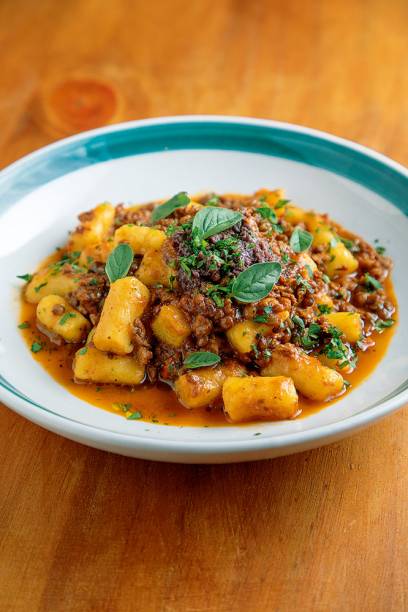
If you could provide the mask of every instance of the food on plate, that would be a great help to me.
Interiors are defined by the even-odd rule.
[[[164,404],[170,422],[170,415],[201,414],[201,424],[211,424],[215,413],[219,422],[242,423],[258,420],[296,419],[310,405],[320,408],[347,392],[358,381],[359,371],[366,375],[382,354],[396,318],[396,304],[389,276],[392,264],[379,244],[372,246],[331,219],[328,215],[307,210],[286,199],[283,190],[261,189],[250,196],[206,194],[192,198],[182,191],[166,201],[128,207],[103,203],[79,216],[79,226],[71,232],[67,243],[35,273],[20,276],[25,282],[21,326],[34,354],[58,380],[64,371],[71,390],[94,403],[117,410],[128,418],[160,422],[149,410],[149,405],[159,412]],[[98,393],[107,400],[95,400]]]

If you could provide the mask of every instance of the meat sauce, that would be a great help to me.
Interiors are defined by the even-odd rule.
[[[58,347],[40,335],[36,327],[36,305],[22,302],[20,317],[20,321],[29,323],[29,327],[20,331],[29,348],[33,342],[40,340],[44,348],[38,353],[33,354],[34,359],[48,372],[53,379],[74,395],[84,401],[115,414],[125,414],[125,406],[131,404],[133,409],[141,413],[142,421],[177,426],[229,426],[221,409],[203,408],[188,410],[179,403],[173,390],[163,382],[153,385],[146,384],[133,389],[112,385],[78,384],[73,381],[72,360],[77,347],[66,344]],[[381,333],[374,333],[372,337],[376,344],[360,354],[358,367],[351,374],[344,374],[344,378],[350,383],[350,392],[371,374],[385,355],[396,326]],[[325,403],[300,398],[299,407],[301,411],[298,418],[306,417],[337,402],[341,397]],[[391,281],[388,279],[383,283],[389,300],[396,304],[396,300]]]

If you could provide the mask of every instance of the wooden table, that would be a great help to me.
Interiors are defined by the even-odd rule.
[[[399,611],[408,609],[408,494],[408,412],[400,412],[355,437],[329,447],[273,461],[225,466],[181,466],[132,460],[87,448],[53,435],[0,406],[0,610],[33,611],[207,611]],[[316,127],[366,144],[407,163],[407,85],[406,74],[408,5],[405,0],[341,0],[305,2],[301,0],[158,1],[94,0],[2,0],[0,7],[0,163],[2,167],[22,155],[66,134],[107,122],[179,113],[218,113],[262,116]]]

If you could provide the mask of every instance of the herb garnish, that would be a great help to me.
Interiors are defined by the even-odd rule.
[[[208,206],[219,206],[221,203],[220,197],[218,195],[214,194],[210,199],[205,202],[205,205]]]
[[[296,280],[297,284],[301,286],[311,293],[314,293],[314,289],[313,288],[307,280],[303,278],[301,274],[298,274],[296,278]]]
[[[48,284],[47,282],[44,282],[38,285],[39,286],[34,287],[34,290],[37,294],[41,289],[42,288]]]
[[[276,214],[272,208],[268,207],[261,207],[256,209],[256,212],[260,214],[262,218],[267,220],[273,224],[277,223],[278,219]]]
[[[42,345],[40,342],[33,342],[31,346],[31,351],[34,353],[36,353],[42,350],[43,346]]]
[[[58,322],[60,325],[64,325],[69,319],[77,317],[76,316],[76,314],[71,312],[67,312],[62,316]]]
[[[376,331],[381,332],[385,329],[390,327],[394,325],[395,321],[392,319],[384,320],[380,319],[375,322],[375,323],[374,327]]]
[[[186,192],[183,191],[178,193],[164,203],[156,207],[153,211],[151,216],[151,220],[153,224],[157,223],[158,221],[167,217],[170,215],[178,208],[187,206],[190,202],[190,199]]]
[[[50,267],[51,271],[51,275],[57,275],[66,264],[71,264],[73,271],[82,272],[86,270],[76,264],[81,254],[81,251],[74,251],[70,253],[65,253],[61,258],[61,259],[53,263]]]
[[[334,359],[338,361],[338,367],[343,368],[349,365],[354,366],[356,362],[356,357],[353,353],[352,349],[344,344],[342,340],[343,332],[334,326],[330,326],[328,332],[330,338],[327,344],[325,344],[321,352],[326,355],[330,359]]]
[[[285,199],[281,199],[275,204],[274,208],[277,209],[283,208],[285,206],[291,201],[286,199]]]
[[[298,227],[296,227],[293,232],[290,239],[290,246],[294,252],[299,253],[306,251],[311,245],[313,240],[313,236],[309,232]]]
[[[105,270],[111,284],[117,280],[126,276],[133,261],[134,254],[130,245],[124,243],[118,245],[110,254],[106,263]]]
[[[382,286],[380,282],[372,276],[370,274],[366,273],[364,276],[364,283],[367,289],[371,292],[382,289]]]
[[[321,326],[315,323],[311,323],[310,325],[300,339],[301,343],[303,347],[309,349],[314,347],[318,343],[321,330]]]
[[[199,232],[202,239],[206,239],[212,236],[220,233],[232,227],[237,223],[241,221],[243,217],[242,213],[228,209],[209,206],[208,207],[201,209],[194,217],[192,228],[192,232]]]
[[[79,348],[78,354],[81,355],[85,355],[87,353],[88,349],[89,348],[85,346],[80,349]]]
[[[30,324],[27,321],[20,323],[18,326],[19,329],[26,329],[30,327]]]
[[[17,274],[17,278],[23,280],[28,283],[29,282],[32,280],[33,276],[32,274],[26,273],[28,274],[18,275]]]
[[[380,255],[384,255],[386,251],[386,248],[383,246],[377,245],[375,248],[376,252]]]
[[[214,353],[205,351],[191,353],[186,357],[183,364],[185,368],[194,369],[202,367],[215,365],[221,361],[220,356]]]
[[[278,281],[282,270],[280,262],[265,262],[263,263],[257,263],[250,266],[239,274],[233,281],[231,291],[232,296],[238,301],[245,303],[250,303],[259,301],[268,295],[272,288]]]
[[[133,412],[128,416],[127,417],[128,420],[138,420],[142,418],[142,414],[140,411],[136,411],[134,412]]]
[[[172,222],[165,230],[165,232],[166,236],[171,237],[177,230],[177,225],[173,223]]]
[[[305,324],[302,318],[297,315],[293,315],[291,319],[293,323],[302,329],[305,329]]]
[[[332,311],[332,307],[326,304],[318,304],[318,309],[321,314],[328,314]]]

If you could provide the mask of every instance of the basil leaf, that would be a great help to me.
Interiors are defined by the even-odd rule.
[[[310,247],[312,243],[313,237],[309,232],[298,227],[293,231],[290,240],[290,246],[294,252],[299,253],[306,251]]]
[[[252,265],[238,275],[233,282],[231,292],[232,296],[238,301],[246,303],[256,302],[266,297],[279,279],[281,272],[281,265],[277,262],[266,262]]]
[[[191,231],[198,230],[204,239],[220,233],[233,226],[237,223],[241,221],[243,217],[241,213],[229,209],[210,206],[202,209],[195,215]]]
[[[133,261],[134,254],[132,249],[128,244],[124,243],[118,245],[110,254],[106,263],[105,270],[111,284],[117,280],[126,276]]]
[[[153,211],[151,216],[151,220],[153,224],[160,220],[165,218],[174,212],[177,208],[185,206],[189,204],[190,200],[186,192],[179,192],[170,199],[164,203],[156,207]]]
[[[256,211],[260,214],[262,218],[267,220],[274,224],[276,224],[278,220],[277,216],[273,209],[269,207],[261,207],[256,209]]]
[[[220,362],[220,357],[216,354],[211,352],[203,351],[189,354],[184,361],[184,367],[191,369],[214,365]]]

